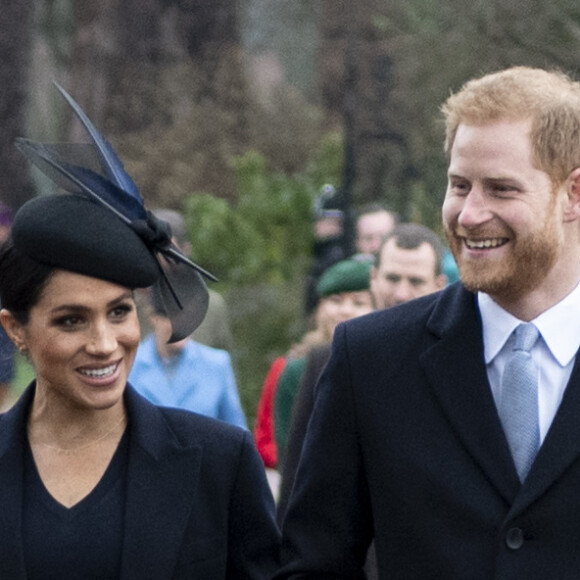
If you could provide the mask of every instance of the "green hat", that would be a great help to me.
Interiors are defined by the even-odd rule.
[[[348,259],[336,263],[325,271],[318,282],[317,291],[319,297],[325,297],[329,295],[366,290],[370,290],[370,277],[371,263],[368,261],[361,261],[352,259]]]

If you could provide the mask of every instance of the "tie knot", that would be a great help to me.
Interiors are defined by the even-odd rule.
[[[515,339],[513,349],[529,352],[534,345],[540,333],[533,323],[521,323],[514,331],[514,337]]]

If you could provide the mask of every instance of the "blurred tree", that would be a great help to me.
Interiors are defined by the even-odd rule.
[[[234,161],[240,195],[235,204],[208,194],[194,193],[188,199],[185,212],[194,259],[223,281],[215,287],[223,292],[227,302],[234,336],[233,359],[243,404],[250,424],[252,424],[263,377],[273,358],[286,350],[289,344],[303,332],[302,307],[304,273],[308,263],[312,238],[311,224],[313,193],[318,189],[308,179],[318,173],[313,170],[302,175],[290,176],[271,170],[263,156],[256,152],[249,152]]]
[[[340,3],[322,0],[323,12],[320,22],[321,39],[319,57],[321,92],[326,115],[327,126],[335,127],[341,125],[345,133],[345,172],[343,187],[350,191],[356,206],[371,201],[383,201],[404,215],[407,209],[400,195],[401,185],[415,170],[406,151],[404,133],[398,119],[398,111],[392,96],[394,84],[392,48],[377,24],[386,8],[385,0],[364,0],[354,3]]]
[[[187,200],[185,212],[194,258],[221,280],[216,286],[226,299],[233,329],[235,346],[233,356],[242,399],[250,424],[252,423],[263,378],[273,359],[286,351],[291,343],[297,340],[305,330],[304,311],[305,272],[309,264],[313,238],[312,223],[314,199],[323,183],[336,183],[341,173],[341,140],[336,134],[330,134],[321,139],[308,165],[302,172],[287,174],[273,169],[262,154],[251,150],[233,161],[240,195],[235,204],[206,193],[193,193]]]
[[[26,135],[27,91],[27,85],[30,60],[31,40],[33,21],[33,3],[25,0],[5,0],[0,11],[0,84],[2,88],[0,99],[0,118],[2,122],[2,130],[0,134],[0,165],[2,169],[2,179],[0,183],[0,201],[13,208],[18,207],[32,195],[32,189],[28,177],[27,164],[14,145],[15,137]]]
[[[108,0],[98,3],[81,0],[46,0],[37,4],[42,15],[36,33],[38,50],[35,59],[34,76],[30,77],[35,96],[30,135],[52,140],[81,138],[81,128],[67,108],[63,106],[46,79],[57,78],[78,101],[93,121],[113,142],[150,203],[180,207],[186,194],[192,187],[209,189],[219,196],[236,198],[235,177],[229,163],[232,155],[240,154],[248,145],[248,104],[239,43],[237,2],[197,0]],[[65,131],[59,112],[63,110],[72,124]]]
[[[321,6],[319,0],[294,0],[290,2],[282,2],[275,0],[239,0],[241,17],[241,35],[242,45],[249,61],[253,81],[259,89],[267,93],[270,84],[284,80],[286,84],[301,92],[309,103],[319,103],[315,61],[318,42],[318,33],[317,26]]]
[[[237,2],[218,0],[147,0],[144,5],[136,0],[119,3],[120,42],[114,76],[115,80],[110,107],[113,134],[119,134],[120,149],[125,152],[128,167],[133,169],[147,199],[156,204],[180,207],[185,194],[193,188],[206,189],[221,197],[236,198],[235,178],[229,163],[232,156],[242,153],[248,143],[248,101],[240,51]]]
[[[90,0],[76,0],[71,4],[73,23],[67,89],[82,106],[95,125],[104,129],[108,102],[111,90],[111,76],[118,47],[116,19],[117,0],[102,0],[98,3]],[[75,119],[71,126],[69,137],[72,141],[82,140],[84,133],[79,122]]]
[[[168,126],[171,116],[165,101],[167,95],[163,85],[163,68],[172,64],[180,50],[173,44],[165,44],[165,31],[167,27],[172,28],[171,8],[166,0],[125,0],[115,2],[114,24],[116,49],[113,56],[113,65],[110,70],[111,86],[107,110],[109,122],[108,128],[115,133],[130,133],[145,130],[153,124]]]

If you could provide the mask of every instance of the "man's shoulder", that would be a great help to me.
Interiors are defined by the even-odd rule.
[[[346,333],[351,337],[380,335],[384,336],[388,329],[388,335],[395,338],[402,335],[407,335],[411,332],[423,333],[428,325],[442,329],[451,324],[470,310],[475,303],[473,294],[469,292],[459,283],[455,283],[442,290],[387,309],[377,311],[367,315],[347,321],[344,325]]]

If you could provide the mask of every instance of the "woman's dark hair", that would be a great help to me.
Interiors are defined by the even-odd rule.
[[[12,239],[8,238],[2,245],[0,249],[0,305],[10,311],[17,321],[22,324],[27,324],[31,308],[38,302],[41,294],[54,271],[53,267],[40,263],[25,256],[14,247]]]

